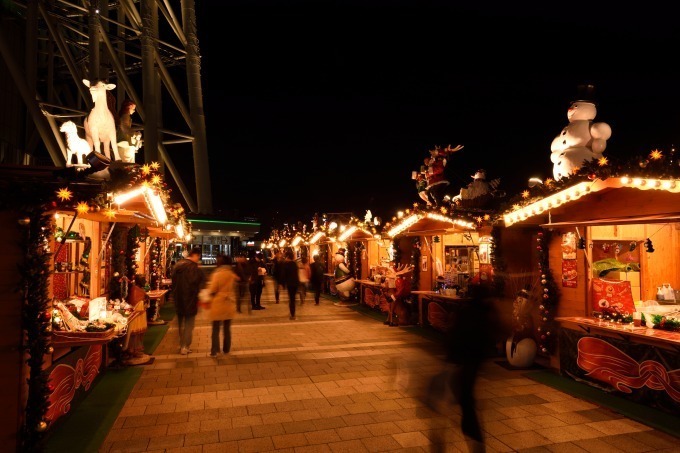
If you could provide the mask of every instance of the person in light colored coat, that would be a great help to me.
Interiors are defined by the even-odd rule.
[[[220,255],[217,259],[217,266],[211,275],[207,288],[212,297],[208,311],[208,317],[212,322],[212,336],[211,357],[217,357],[220,353],[220,346],[219,342],[220,330],[220,326],[223,325],[223,330],[222,353],[229,354],[231,347],[231,321],[236,315],[236,306],[238,295],[238,282],[239,278],[233,269],[231,256],[226,255]]]

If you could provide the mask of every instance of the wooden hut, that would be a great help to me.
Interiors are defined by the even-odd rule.
[[[601,178],[595,173],[578,176],[556,188],[540,188],[544,192],[518,203],[504,214],[505,229],[499,247],[504,258],[516,258],[508,266],[508,270],[529,269],[539,284],[535,293],[537,309],[534,314],[539,353],[548,358],[550,365],[562,373],[632,400],[677,413],[680,401],[677,385],[662,377],[680,373],[680,317],[671,314],[678,308],[674,300],[657,301],[658,288],[666,283],[675,288],[680,287],[680,185],[675,177],[653,176],[647,171],[647,175],[636,177],[610,175]],[[644,325],[636,326],[633,320],[634,312],[644,313]],[[663,175],[672,170],[667,167],[658,172]],[[641,174],[640,166],[630,174]]]

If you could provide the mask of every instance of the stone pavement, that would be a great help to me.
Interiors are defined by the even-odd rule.
[[[269,280],[261,301],[267,309],[239,315],[232,323],[232,352],[226,356],[210,359],[210,325],[203,315],[198,315],[191,355],[180,355],[175,320],[154,354],[156,361],[146,367],[99,452],[364,452],[387,451],[422,452],[435,451],[460,452],[473,451],[460,432],[460,410],[456,404],[443,404],[438,413],[422,404],[425,383],[444,366],[441,346],[404,328],[389,327],[350,308],[335,306],[329,298],[316,307],[310,293],[305,304],[297,307],[297,321],[289,321],[287,297],[283,292],[281,304],[275,305],[272,284]],[[523,377],[523,371],[506,369],[489,359],[478,377],[476,394],[488,452],[634,452],[653,451],[680,452],[680,439]]]

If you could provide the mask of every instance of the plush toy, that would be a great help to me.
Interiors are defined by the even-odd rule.
[[[551,146],[551,160],[553,164],[553,177],[557,181],[570,175],[583,165],[584,161],[588,161],[601,158],[606,146],[606,140],[610,138],[612,132],[610,126],[603,122],[593,122],[597,112],[595,104],[590,101],[581,100],[572,102],[567,113],[569,124],[563,128],[560,134],[553,139]]]
[[[384,324],[391,326],[404,325],[408,325],[410,321],[409,311],[403,299],[410,294],[411,278],[414,266],[403,264],[388,268],[385,283],[385,293],[389,303],[387,318]],[[395,314],[397,319],[395,321]]]
[[[440,148],[437,146],[432,150],[430,150],[430,157],[425,158],[424,162],[426,169],[426,185],[425,189],[431,205],[435,207],[440,206],[443,200],[444,192],[449,184],[444,172],[447,162],[447,156],[462,149],[462,144],[452,148],[450,145],[445,148]]]
[[[459,195],[455,196],[453,199],[454,202],[461,202],[467,200],[471,201],[473,200],[477,202],[476,205],[479,205],[491,198],[497,191],[498,186],[500,182],[500,177],[488,182],[487,183],[485,170],[480,169],[472,176],[473,180],[466,188],[461,188]]]
[[[336,263],[334,275],[334,280],[335,286],[341,298],[348,299],[352,290],[355,288],[355,280],[350,271],[345,264],[345,248],[339,248],[335,255],[335,261]]]

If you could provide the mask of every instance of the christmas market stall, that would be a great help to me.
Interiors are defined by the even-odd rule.
[[[467,215],[451,214],[447,207],[435,209],[420,206],[416,203],[412,209],[401,211],[385,227],[385,234],[393,240],[393,262],[385,277],[387,285],[373,289],[365,288],[374,295],[364,294],[364,300],[367,305],[375,305],[383,311],[390,310],[389,304],[398,313],[399,325],[417,324],[422,326],[428,325],[438,330],[446,331],[450,324],[455,302],[463,298],[468,281],[479,277],[480,272],[488,272],[486,262],[480,264],[479,254],[480,230],[478,223]],[[411,271],[401,276],[393,275],[405,270],[404,266],[408,266]],[[392,295],[397,299],[390,304]]]
[[[680,375],[680,310],[674,289],[680,287],[680,183],[680,172],[673,149],[666,153],[655,149],[649,155],[613,165],[604,157],[587,161],[558,180],[546,180],[526,191],[503,215],[505,228],[498,246],[505,258],[515,255],[536,256],[531,261],[507,263],[507,270],[529,270],[535,281],[530,296],[534,309],[529,321],[536,323],[533,339],[538,343],[538,354],[548,357],[550,365],[564,375],[592,385],[606,392],[676,414],[680,413],[680,387],[676,376]]]
[[[147,166],[117,165],[108,170],[111,179],[102,180],[71,169],[37,168],[20,167],[0,169],[5,196],[0,205],[3,229],[14,239],[7,266],[2,278],[8,288],[4,320],[9,323],[4,332],[5,342],[20,341],[7,349],[6,364],[16,364],[16,376],[7,382],[5,400],[16,402],[4,415],[13,419],[4,425],[22,442],[22,449],[32,451],[43,441],[44,435],[65,415],[77,409],[78,404],[95,385],[99,376],[126,349],[141,348],[141,336],[146,328],[146,295],[139,279],[153,276],[138,273],[143,263],[138,250],[147,228],[169,225],[165,212],[167,194],[155,168]],[[135,206],[135,196],[122,200],[132,190],[143,201]]]

